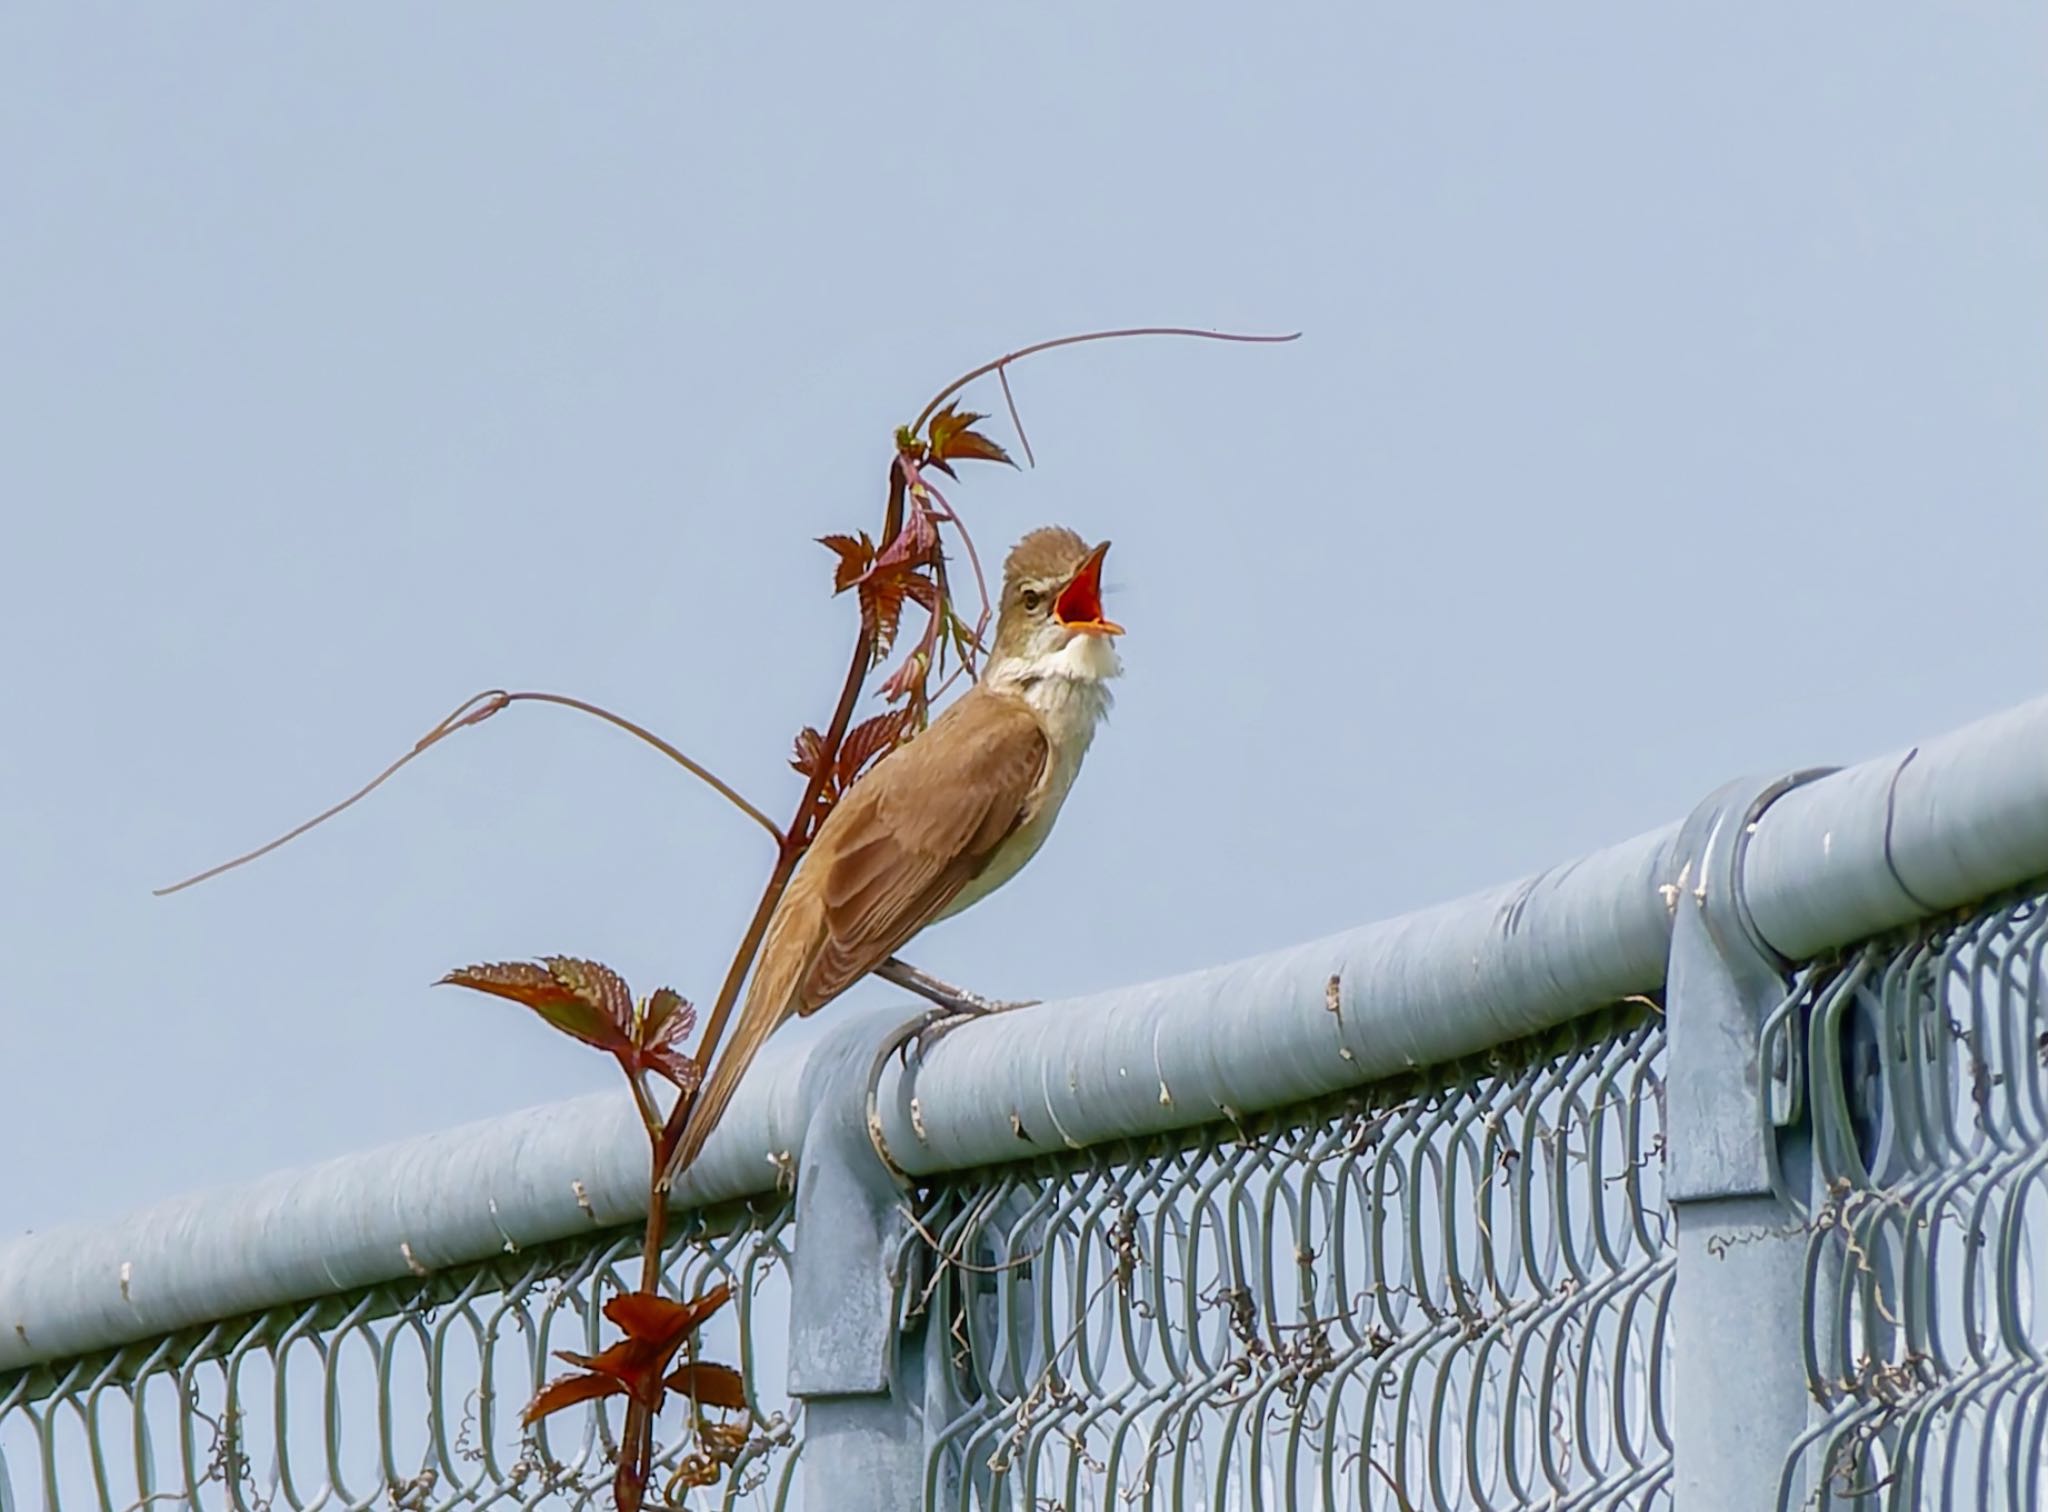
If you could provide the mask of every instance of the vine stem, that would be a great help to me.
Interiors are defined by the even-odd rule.
[[[593,703],[568,695],[531,691],[506,693],[504,703],[535,702],[553,704],[591,715],[631,734],[656,749],[703,781],[764,829],[779,845],[785,837],[769,816],[708,768],[667,741],[635,722]]]
[[[601,706],[573,696],[538,691],[489,689],[471,696],[420,738],[413,747],[349,796],[261,846],[173,884],[153,891],[155,896],[170,896],[254,861],[278,849],[367,798],[416,759],[455,732],[481,723],[513,705],[524,702],[551,704],[593,716],[635,736],[699,778],[767,831],[781,845],[786,837],[771,819],[710,769],[642,725]]]
[[[1021,347],[966,372],[935,394],[909,429],[912,434],[922,431],[940,406],[978,378],[994,373],[1002,373],[1012,364],[1029,356],[1064,347],[1095,342],[1144,337],[1178,337],[1253,344],[1276,344],[1296,341],[1302,333],[1270,334],[1237,333],[1185,327],[1152,326],[1090,331],[1046,340]]]
[[[265,856],[363,800],[419,756],[453,732],[477,723],[501,711],[508,693],[495,689],[472,695],[416,742],[414,746],[351,795],[262,846],[168,886],[153,890],[155,896],[169,896]]]
[[[809,844],[818,804],[831,766],[831,756],[842,743],[874,659],[874,633],[863,624],[823,744],[824,756],[807,782],[787,831],[778,831],[777,860],[715,1000],[694,1058],[701,1085],[777,905]],[[669,1177],[666,1168],[686,1125],[695,1095],[679,1095],[659,1133],[650,1132],[650,1187],[645,1221],[639,1291],[651,1295],[658,1289],[662,1252],[667,1242]],[[617,1512],[639,1512],[652,1469],[652,1412],[639,1401],[628,1399],[613,1493]],[[892,461],[882,544],[884,550],[902,528],[906,485],[901,459]]]
[[[874,659],[874,633],[865,625],[860,629],[836,707],[821,744],[824,755],[809,778],[790,824],[781,841],[777,862],[709,1014],[695,1057],[698,1070],[706,1075],[773,912],[809,842],[819,800],[829,779],[832,756],[843,741]],[[907,479],[900,459],[892,460],[884,526],[879,549],[886,550],[903,526]],[[679,1098],[663,1136],[670,1151],[679,1138],[691,1099]]]

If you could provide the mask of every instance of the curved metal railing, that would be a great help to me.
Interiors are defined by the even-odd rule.
[[[1753,804],[1646,835],[1507,888],[1235,965],[971,1026],[914,1069],[862,1075],[897,1014],[846,1015],[834,1034],[772,1045],[677,1199],[688,1214],[667,1274],[682,1293],[724,1278],[740,1300],[703,1330],[705,1355],[743,1365],[752,1395],[741,1421],[665,1424],[661,1484],[679,1505],[739,1507],[1157,1508],[2036,1507],[2048,1458],[2048,1260],[2048,700],[1877,763],[1760,787]],[[586,1406],[522,1432],[516,1417],[562,1347],[588,1352],[636,1236],[645,1147],[623,1100],[592,1097],[0,1247],[0,1508],[574,1506],[604,1502],[618,1414]],[[1711,946],[1775,988],[1757,1013],[1727,1016],[1698,972],[1666,991],[1675,920],[1697,908]],[[1746,1023],[1751,1045],[1718,1082],[1667,1027]],[[1784,1453],[1755,1469],[1703,1450],[1750,1402]],[[875,1220],[805,1224],[821,1194],[858,1169]],[[1762,1316],[1799,1320],[1728,1367],[1747,1286]],[[880,1341],[861,1335],[860,1297],[882,1294],[891,1313]],[[1769,1180],[1743,1184],[1744,1138],[1768,1150]],[[1736,1154],[1671,1146],[1721,1129]]]

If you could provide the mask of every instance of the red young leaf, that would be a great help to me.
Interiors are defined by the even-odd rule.
[[[880,553],[875,556],[862,576],[871,578],[887,569],[903,566],[924,566],[934,558],[939,544],[938,531],[932,515],[922,496],[922,484],[912,490],[912,501],[903,526]]]
[[[698,1362],[681,1367],[666,1378],[665,1384],[670,1391],[692,1399],[701,1405],[739,1411],[747,1410],[746,1387],[740,1372],[728,1366],[705,1362]]]
[[[694,1007],[671,989],[663,986],[649,998],[636,1024],[640,1063],[668,1079],[681,1090],[692,1090],[701,1082],[701,1073],[694,1060],[684,1050],[683,1045],[695,1028],[697,1015]]]
[[[1002,446],[977,431],[966,430],[953,437],[947,448],[948,459],[986,460],[1014,466],[1014,462]],[[944,470],[951,474],[953,469],[945,466]],[[935,456],[934,465],[942,465]]]
[[[606,1388],[602,1395],[622,1394],[641,1401],[650,1408],[659,1408],[664,1383],[651,1371],[653,1352],[647,1343],[627,1338],[616,1341],[595,1355],[588,1356],[569,1351],[555,1351],[557,1358],[583,1369],[587,1374],[550,1383],[550,1388],[580,1379],[600,1381]]]
[[[681,1092],[693,1092],[701,1085],[703,1074],[693,1057],[679,1048],[665,1047],[651,1047],[641,1053],[641,1061],[650,1070],[662,1076]]]
[[[867,769],[895,749],[911,725],[912,717],[908,709],[893,709],[869,719],[849,731],[839,751],[835,765],[835,776],[840,792],[850,787]]]
[[[927,452],[929,463],[952,476],[957,476],[949,463],[954,460],[985,460],[1014,465],[1003,447],[971,427],[987,417],[978,413],[958,411],[956,404],[950,403],[932,418],[927,429]]]
[[[936,582],[922,570],[938,560],[940,540],[934,520],[922,497],[922,485],[913,485],[911,504],[904,525],[857,578],[863,627],[875,637],[874,663],[880,663],[894,643],[905,599],[914,601],[935,612],[940,598]]]
[[[629,1048],[630,1005],[623,1019],[615,1016],[612,983],[624,994],[624,985],[609,968],[557,956],[540,965],[523,962],[488,964],[456,969],[441,979],[444,984],[460,985],[518,1002],[530,1008],[558,1029],[594,1047],[614,1052]],[[558,968],[569,967],[567,976]]]
[[[629,987],[617,973],[600,963],[556,955],[537,963],[510,963],[462,968],[442,980],[521,1002],[567,1034],[617,1057],[630,1075],[651,1069],[684,1090],[696,1087],[700,1077],[692,1059],[683,1052],[682,1043],[695,1028],[695,1010],[671,989],[661,988],[637,1014]]]
[[[927,427],[927,441],[934,451],[939,453],[957,433],[968,429],[981,420],[987,418],[984,414],[960,410],[957,400],[949,402],[933,415]]]
[[[587,1373],[550,1382],[526,1407],[521,1420],[528,1424],[574,1403],[611,1395],[626,1395],[657,1411],[667,1388],[664,1378],[677,1352],[700,1325],[730,1298],[730,1287],[723,1283],[688,1304],[642,1293],[623,1293],[610,1298],[602,1311],[627,1335],[592,1357],[559,1350],[557,1356]]]
[[[908,656],[882,684],[878,690],[886,702],[897,702],[922,684],[929,671],[928,658],[920,649]]]
[[[816,728],[806,725],[795,737],[790,765],[797,772],[808,779],[818,771],[824,757],[824,737]]]
[[[934,610],[939,601],[936,583],[913,564],[901,564],[885,567],[879,562],[860,583],[860,598],[864,623],[875,635],[874,662],[879,663],[893,646],[905,601],[914,601],[929,610]]]
[[[696,1012],[692,1005],[668,987],[661,987],[648,999],[640,1024],[640,1042],[645,1045],[686,1037],[696,1026]]]
[[[546,1385],[523,1410],[521,1420],[526,1425],[580,1402],[621,1393],[622,1389],[617,1382],[604,1375],[580,1374],[560,1378]]]
[[[874,660],[880,662],[892,646],[899,627],[903,606],[908,593],[902,572],[890,572],[879,577],[870,576],[861,580],[860,601],[864,628],[874,637]]]
[[[730,1298],[730,1284],[721,1283],[710,1291],[686,1303],[657,1295],[634,1292],[621,1292],[607,1300],[603,1307],[604,1315],[618,1326],[633,1340],[673,1347],[720,1308]]]
[[[906,597],[915,602],[928,611],[936,613],[940,607],[941,599],[939,587],[932,577],[921,571],[913,571],[903,575],[903,585]]]
[[[875,560],[875,547],[865,531],[856,537],[840,534],[831,534],[818,538],[819,542],[835,553],[839,559],[835,569],[834,586],[835,593],[843,591],[859,580]]]
[[[544,957],[542,963],[555,978],[584,1001],[603,1012],[622,1033],[629,1034],[633,1016],[632,994],[624,980],[612,969],[600,963],[562,956]]]

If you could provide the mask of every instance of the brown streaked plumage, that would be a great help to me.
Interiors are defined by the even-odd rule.
[[[1091,550],[1073,531],[1050,526],[1026,535],[1007,557],[997,623],[983,677],[914,740],[876,765],[851,788],[828,816],[772,916],[742,1008],[692,1112],[665,1181],[695,1158],[763,1042],[791,1016],[812,1014],[881,965],[930,923],[961,910],[1007,881],[1042,845],[1110,699],[1104,683],[1121,670],[1108,640],[1122,629],[1101,616],[1099,573],[1107,542]]]

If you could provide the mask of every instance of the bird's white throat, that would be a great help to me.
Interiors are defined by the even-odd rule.
[[[1008,881],[1042,846],[1072,785],[1096,730],[1113,701],[1107,682],[1122,673],[1120,658],[1106,636],[1078,633],[1056,648],[990,663],[984,669],[983,686],[1024,698],[1041,717],[1053,751],[1042,778],[1031,817],[1002,842],[979,874],[965,886],[938,916],[943,919],[963,910]]]
[[[985,680],[996,689],[1014,692],[1031,704],[1045,722],[1049,738],[1065,757],[1078,758],[1086,749],[1114,700],[1107,683],[1122,673],[1121,660],[1109,636],[1085,633],[1072,635],[1060,646],[988,666]]]

